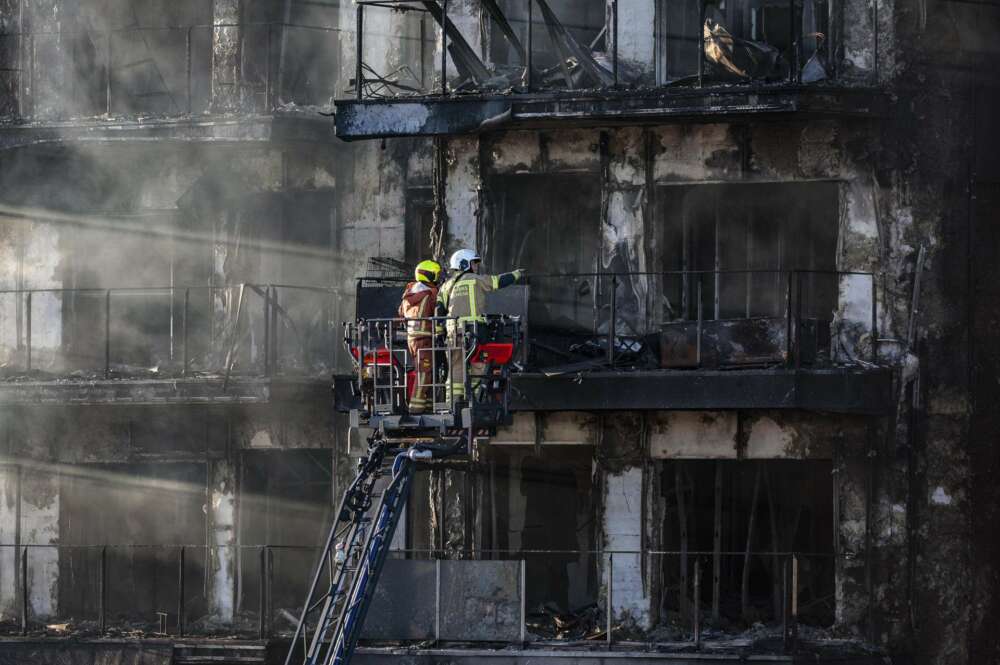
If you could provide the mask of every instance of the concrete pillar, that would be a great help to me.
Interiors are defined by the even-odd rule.
[[[431,530],[435,548],[443,547],[444,551],[456,553],[472,548],[473,536],[468,524],[471,494],[466,495],[466,475],[463,471],[444,469],[437,472],[432,476],[430,496],[432,521]]]
[[[59,484],[57,475],[45,470],[27,469],[12,465],[0,466],[0,543],[13,546],[0,548],[0,611],[5,619],[16,619],[20,614],[21,589],[20,558],[24,545],[56,545],[59,539]],[[29,615],[35,619],[42,619],[56,615],[58,608],[59,554],[58,548],[32,547],[28,550],[27,586]]]
[[[645,135],[638,127],[609,132],[607,161],[608,165],[606,186],[608,203],[602,225],[601,270],[618,273],[629,272],[645,272],[649,270],[643,245],[648,234],[645,228],[645,209],[651,197],[646,190],[646,169],[636,162],[635,155],[643,155]],[[632,330],[644,330],[647,324],[650,281],[647,277],[622,278],[617,291],[618,334],[628,334]]]
[[[18,602],[17,593],[19,586],[19,573],[17,565],[19,532],[20,502],[20,468],[15,465],[5,465],[0,468],[0,542],[3,546],[0,550],[0,615],[4,620],[15,619],[18,615]]]
[[[631,466],[605,473],[603,534],[606,552],[637,552],[641,550],[643,523],[642,507],[643,476],[642,467]],[[640,553],[606,555],[603,564],[605,589],[608,585],[608,574],[613,574],[611,604],[615,621],[643,629],[650,628],[652,614],[651,595],[647,592],[642,573],[642,563]]]
[[[863,442],[849,441],[834,450],[834,495],[836,527],[835,596],[835,624],[847,633],[863,634],[868,621],[869,605],[866,560],[870,557],[868,523],[869,510],[868,481],[872,460],[868,458]]]
[[[215,459],[208,462],[207,486],[208,548],[207,586],[208,612],[211,620],[223,623],[233,622],[236,596],[237,529],[236,522],[237,463],[230,459]]]
[[[361,142],[349,148],[350,158],[353,162],[353,172],[346,177],[342,203],[345,207],[338,230],[338,239],[344,262],[342,275],[362,275],[368,257],[375,256],[403,259],[405,251],[405,229],[402,217],[397,213],[406,206],[406,162],[401,157],[401,142],[389,143],[386,149],[381,149],[377,142]]]
[[[21,484],[21,543],[25,545],[51,545],[59,542],[59,483],[57,474],[42,470],[23,470]],[[55,548],[29,548],[28,553],[28,575],[27,584],[30,615],[35,618],[44,618],[56,615],[58,599],[59,551]]]
[[[479,137],[455,137],[448,139],[447,171],[446,180],[447,185],[444,202],[447,213],[448,227],[445,231],[445,257],[461,247],[476,247],[478,223],[481,215],[480,202],[482,183],[479,160]]]
[[[213,0],[212,63],[212,84],[211,88],[212,100],[211,109],[215,113],[239,111],[241,102],[241,86],[240,71],[242,36],[240,28],[234,26],[240,22],[240,0]]]
[[[617,36],[614,32],[613,11],[613,0],[607,0],[607,25],[609,37],[608,61],[611,62],[613,48],[617,44],[619,63],[619,81],[628,84],[651,84],[654,80],[656,48],[655,26],[656,22],[656,9],[654,0],[631,0],[627,3],[619,1]]]

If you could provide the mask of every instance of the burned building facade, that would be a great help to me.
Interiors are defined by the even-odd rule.
[[[227,635],[263,661],[291,631],[337,498],[351,477],[359,443],[330,397],[330,377],[351,371],[338,324],[356,315],[355,281],[379,268],[476,247],[490,270],[526,269],[530,283],[518,291],[527,337],[514,384],[514,424],[478,444],[470,460],[434,466],[417,475],[397,547],[399,568],[382,583],[418,619],[406,624],[384,606],[371,617],[373,642],[358,658],[488,659],[480,649],[386,648],[383,640],[518,644],[511,657],[597,657],[592,651],[555,652],[581,643],[680,662],[694,640],[718,654],[786,658],[789,620],[797,624],[799,654],[851,662],[981,663],[997,661],[998,463],[991,409],[1000,361],[990,341],[997,316],[996,139],[995,5],[963,2],[564,0],[88,2],[25,1],[0,4],[2,97],[0,349],[5,357],[0,395],[6,453],[0,476],[0,606],[15,652],[65,632]],[[155,658],[153,640],[123,640],[114,648]]]

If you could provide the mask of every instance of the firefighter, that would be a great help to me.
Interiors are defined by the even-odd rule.
[[[442,270],[441,265],[432,260],[424,260],[417,265],[415,271],[415,280],[407,284],[398,312],[399,317],[406,319],[408,349],[414,364],[416,379],[409,405],[409,413],[414,414],[426,413],[432,401],[433,365],[435,327],[434,322],[428,319],[434,316],[438,293],[438,285]]]
[[[440,288],[437,298],[437,315],[456,318],[447,322],[448,345],[450,349],[448,401],[461,400],[465,392],[466,369],[464,359],[463,339],[466,322],[486,321],[483,310],[487,292],[507,287],[522,279],[525,271],[517,270],[499,275],[480,275],[481,256],[473,249],[461,249],[452,254],[449,264],[452,275]],[[470,363],[469,372],[474,376],[482,375],[485,369],[483,365]]]

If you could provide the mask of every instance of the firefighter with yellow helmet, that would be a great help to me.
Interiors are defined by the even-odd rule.
[[[449,401],[461,399],[465,392],[466,370],[464,359],[463,340],[466,322],[486,322],[484,309],[487,292],[507,287],[521,280],[524,274],[523,269],[498,275],[480,274],[482,258],[477,251],[470,249],[461,249],[452,254],[449,264],[452,276],[442,284],[437,295],[437,316],[455,317],[447,322],[448,344],[450,350],[448,397]],[[481,375],[486,367],[470,364],[469,373],[473,376]]]
[[[415,279],[407,284],[398,312],[399,317],[406,319],[407,339],[407,346],[415,368],[416,381],[409,404],[409,413],[414,414],[426,413],[432,401],[433,364],[435,324],[429,319],[435,315],[435,309],[438,297],[438,286],[442,271],[441,265],[432,260],[425,260],[417,264],[414,275]]]

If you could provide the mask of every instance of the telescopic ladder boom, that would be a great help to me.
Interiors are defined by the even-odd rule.
[[[416,445],[405,450],[392,450],[384,439],[375,438],[369,443],[369,456],[359,462],[358,474],[346,492],[320,558],[312,584],[285,661],[285,665],[348,665],[356,646],[401,514],[405,508],[415,460],[449,455],[465,447],[464,440],[454,447]],[[371,511],[377,491],[378,480],[389,476],[375,510]],[[329,571],[329,579],[323,584],[324,571]]]

